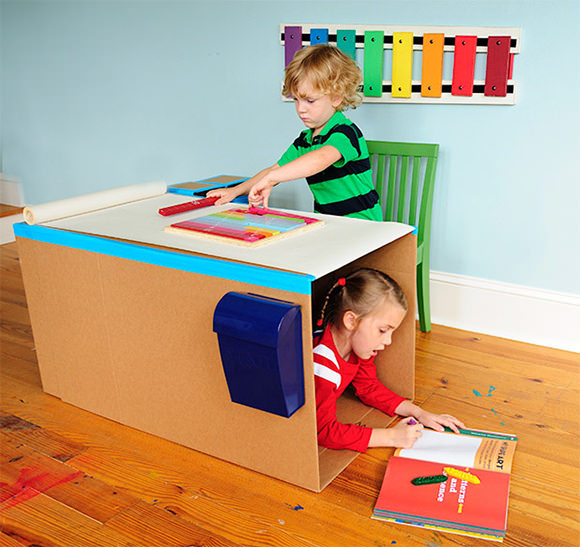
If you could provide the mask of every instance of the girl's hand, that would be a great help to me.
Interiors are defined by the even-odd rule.
[[[390,429],[393,435],[392,439],[393,441],[392,447],[401,448],[411,448],[414,444],[422,435],[422,431],[424,428],[422,424],[415,421],[415,425],[410,425],[411,418],[406,418]]]
[[[234,199],[238,197],[239,193],[235,190],[235,186],[231,188],[220,188],[212,190],[206,193],[206,197],[219,196],[219,199],[213,205],[222,205],[230,202]]]
[[[410,425],[411,418],[406,418],[395,426],[387,429],[373,429],[368,447],[384,447],[407,448],[411,448],[414,444],[422,435],[423,425],[415,421],[415,425]]]
[[[465,428],[465,425],[459,420],[453,416],[446,414],[434,414],[427,411],[421,410],[417,417],[417,418],[424,426],[440,432],[444,431],[445,426],[449,428],[456,433],[459,433],[458,428]]]

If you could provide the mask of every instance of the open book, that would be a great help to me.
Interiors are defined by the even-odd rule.
[[[475,430],[460,429],[460,435],[449,432],[442,433],[426,430],[411,449],[397,449],[394,456],[390,459],[372,518],[498,541],[503,541],[506,531],[510,473],[517,441],[514,435]]]

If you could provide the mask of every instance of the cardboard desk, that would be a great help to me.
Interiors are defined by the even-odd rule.
[[[17,224],[15,229],[43,389],[67,402],[116,421],[314,491],[321,491],[358,455],[352,451],[319,449],[317,437],[312,355],[312,329],[326,292],[337,278],[362,265],[383,270],[397,280],[405,292],[410,310],[394,337],[391,347],[376,358],[380,378],[389,388],[412,400],[414,396],[415,297],[416,237],[411,226],[309,214],[326,220],[323,227],[253,249],[165,233],[162,228],[171,223],[208,213],[207,209],[162,218],[157,209],[186,201],[183,195],[168,194],[37,225]],[[231,402],[211,318],[218,302],[229,291],[256,294],[292,302],[301,306],[305,403],[290,419]],[[347,394],[339,402],[339,420],[384,427],[391,419]]]

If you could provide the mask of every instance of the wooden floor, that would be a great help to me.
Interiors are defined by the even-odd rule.
[[[0,546],[21,547],[213,546],[335,546],[348,547],[476,545],[485,544],[480,540],[370,520],[391,449],[372,449],[357,458],[331,485],[318,495],[84,412],[42,392],[15,244],[1,246],[1,401]],[[448,411],[463,419],[467,426],[514,433],[519,436],[512,476],[506,546],[580,546],[580,355],[442,327],[435,326],[430,334],[417,333],[417,403],[434,412]]]
[[[4,204],[0,203],[0,218],[3,217],[8,216],[15,215],[23,211],[23,208]]]

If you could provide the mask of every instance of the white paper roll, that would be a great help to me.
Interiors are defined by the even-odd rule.
[[[76,197],[46,203],[33,206],[25,207],[23,211],[24,220],[30,225],[64,218],[107,208],[164,194],[168,188],[164,181],[153,181],[145,183],[130,185]]]

